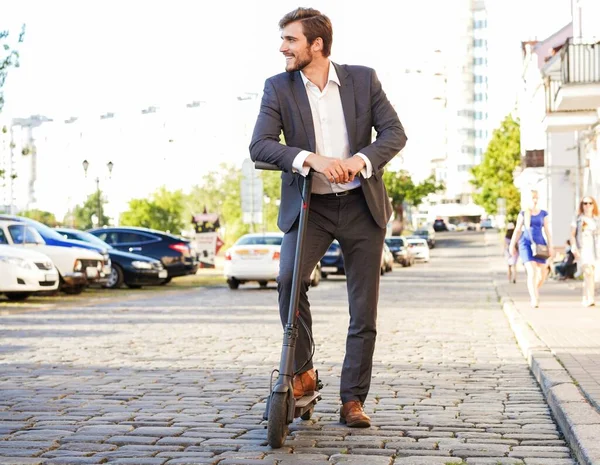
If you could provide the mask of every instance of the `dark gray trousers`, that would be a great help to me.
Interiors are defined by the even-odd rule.
[[[312,194],[311,198],[302,268],[302,288],[300,293],[299,314],[312,332],[312,319],[307,294],[311,273],[335,238],[339,241],[344,258],[348,294],[350,319],[347,335],[346,352],[341,374],[340,393],[342,402],[353,400],[365,401],[370,387],[373,355],[376,336],[376,322],[381,260],[385,229],[380,228],[373,219],[360,188],[357,193],[339,197]],[[298,221],[284,236],[281,251],[278,285],[280,314],[283,326],[287,323],[292,282],[295,249],[298,231]],[[301,368],[311,355],[310,338],[300,323],[295,355],[295,369]],[[313,367],[311,360],[301,371],[305,371]]]

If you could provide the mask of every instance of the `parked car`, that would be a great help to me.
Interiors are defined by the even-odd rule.
[[[167,284],[172,278],[196,273],[198,266],[198,261],[196,255],[193,251],[189,240],[167,233],[151,229],[135,227],[106,227],[88,230],[88,232],[115,248],[123,251],[142,255],[160,260],[168,272],[167,278],[161,284]]]
[[[482,219],[480,222],[480,229],[483,230],[489,229],[493,229],[493,224],[491,219]]]
[[[334,240],[320,261],[321,267],[321,277],[326,278],[330,275],[345,275],[344,259],[340,244],[337,240]],[[393,255],[384,243],[384,247],[382,253],[380,269],[380,273],[382,276],[385,272],[392,271],[393,267]]]
[[[321,277],[326,278],[330,275],[345,275],[344,261],[341,247],[338,241],[334,240],[320,261],[321,267]]]
[[[444,220],[439,218],[434,221],[433,226],[434,231],[437,232],[447,231],[449,230],[448,226]]]
[[[407,240],[408,244],[412,251],[416,260],[421,260],[427,262],[430,260],[430,249],[428,245],[426,240],[420,237],[416,236],[409,236]]]
[[[281,246],[284,234],[277,232],[268,232],[247,234],[239,238],[225,253],[224,274],[230,289],[238,289],[239,285],[250,281],[258,282],[261,287],[266,287],[270,281],[275,281],[279,273],[279,265]],[[314,287],[319,284],[321,276],[321,267],[318,263],[310,276],[310,285]]]
[[[25,217],[11,215],[1,214],[0,220],[23,222],[35,228],[35,229],[43,239],[46,245],[50,246],[71,247],[77,247],[94,251],[102,255],[104,262],[104,267],[100,281],[104,282],[107,277],[111,275],[111,264],[109,254],[106,246],[100,246],[77,240],[68,239],[58,233],[53,229],[46,225],[35,220]]]
[[[24,300],[34,293],[44,292],[56,290],[59,285],[59,275],[51,259],[46,255],[38,251],[4,245],[0,245],[0,294],[4,294],[9,300],[17,301]],[[4,231],[0,228],[0,243],[7,244],[8,240],[3,240]]]
[[[386,243],[384,242],[383,246],[382,257],[382,270],[381,274],[384,274],[384,272],[389,272],[393,271],[393,268],[394,258],[393,254]]]
[[[121,251],[107,244],[97,237],[87,232],[79,230],[66,228],[55,228],[56,231],[67,238],[91,243],[101,247],[107,248],[111,263],[111,273],[108,277],[105,287],[112,288],[119,288],[124,284],[130,288],[140,288],[145,285],[160,285],[168,276],[168,272],[164,267],[160,260],[145,256]]]
[[[397,236],[393,236],[385,238],[385,242],[394,256],[395,261],[405,267],[413,265],[415,259],[411,249],[408,245],[405,237]]]
[[[53,262],[59,273],[60,289],[66,293],[71,294],[80,294],[88,284],[99,283],[106,278],[104,274],[104,259],[100,254],[91,250],[75,247],[64,247],[47,245],[42,237],[33,226],[20,222],[0,220],[0,228],[2,232],[2,240],[5,244],[37,251],[47,255]]]
[[[431,249],[435,247],[435,233],[434,228],[430,227],[428,228],[421,228],[417,230],[411,235],[416,236],[423,238],[424,239],[425,239],[428,245]]]

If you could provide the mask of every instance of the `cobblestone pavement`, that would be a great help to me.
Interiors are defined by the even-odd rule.
[[[81,309],[20,314],[0,317],[0,464],[122,464],[317,465],[331,463],[353,464],[440,465],[466,463],[472,465],[524,464],[529,465],[576,465],[521,354],[492,289],[482,233],[441,234],[430,263],[397,269],[382,278],[378,336],[372,388],[365,408],[374,421],[371,429],[349,429],[339,423],[338,385],[348,318],[344,278],[328,279],[310,292],[313,304],[317,347],[315,363],[324,382],[323,397],[310,421],[295,420],[284,448],[272,451],[266,444],[266,429],[262,418],[271,370],[279,364],[281,333],[276,307],[276,291],[247,285],[234,292],[224,288],[205,288],[168,297]]]

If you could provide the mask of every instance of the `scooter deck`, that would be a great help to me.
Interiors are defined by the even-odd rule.
[[[295,408],[298,409],[302,409],[307,407],[311,404],[316,404],[317,401],[321,399],[321,397],[320,392],[316,391],[314,391],[312,395],[307,395],[295,400]]]

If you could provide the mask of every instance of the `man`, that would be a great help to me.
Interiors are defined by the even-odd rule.
[[[303,178],[312,169],[314,176],[302,269],[302,286],[298,311],[310,331],[312,323],[307,293],[310,273],[335,238],[339,241],[344,255],[350,306],[350,320],[340,386],[341,404],[340,421],[351,427],[370,427],[370,419],[362,409],[370,386],[376,326],[380,263],[385,233],[392,210],[382,179],[383,168],[405,145],[407,137],[395,111],[385,96],[374,70],[365,67],[334,64],[329,59],[332,42],[332,27],[329,19],[313,8],[299,8],[284,16],[279,25],[282,32],[281,50],[286,60],[286,72],[267,79],[260,109],[250,147],[251,160],[277,164],[282,170],[282,190],[278,226],[285,233],[281,249],[278,289],[281,320],[286,325],[291,292],[294,255],[297,237]],[[312,363],[310,336],[302,329],[298,337],[295,355],[296,368],[306,370],[293,377],[294,397],[312,394],[318,383]],[[281,131],[285,135],[286,146],[279,143]],[[376,141],[371,140],[373,126],[377,132]]]

